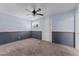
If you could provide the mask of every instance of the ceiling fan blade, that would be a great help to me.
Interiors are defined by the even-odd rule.
[[[26,16],[33,15],[31,14],[27,14]]]
[[[45,14],[41,14],[37,13],[37,15],[39,15],[43,16]]]
[[[27,10],[25,11],[32,12],[32,11],[28,9],[24,9]]]
[[[37,12],[41,11],[40,7],[37,11]]]

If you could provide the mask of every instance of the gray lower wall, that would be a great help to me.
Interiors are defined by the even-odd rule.
[[[75,47],[75,41],[74,36],[74,32],[52,32],[52,42],[54,39],[55,44],[56,43],[67,45],[73,47]],[[33,38],[42,39],[42,32],[40,31],[32,31],[32,36]]]
[[[19,31],[17,32],[0,32],[0,45],[3,44],[16,41],[21,40],[28,38],[32,37],[31,36],[31,32],[29,31]]]
[[[67,45],[73,47],[75,47],[74,43],[75,45],[74,33],[75,32],[52,32],[52,41],[53,39],[55,43],[58,43]]]
[[[32,31],[32,37],[35,38],[42,40],[42,31]]]
[[[41,38],[42,34],[42,32],[40,31],[17,31],[15,32],[0,32],[0,45],[3,44],[4,44],[16,41],[25,39],[30,38],[36,38],[41,40],[42,36]]]
[[[41,40],[42,38],[42,31],[19,31],[15,32],[0,32],[0,45],[3,44],[4,44],[16,41],[25,39],[30,38],[36,38]],[[74,43],[75,45],[74,34],[75,33],[69,32],[52,32],[52,41],[53,39],[55,43],[58,43],[67,45],[73,47],[75,46]]]

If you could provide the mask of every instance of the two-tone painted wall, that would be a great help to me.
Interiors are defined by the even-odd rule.
[[[39,27],[35,29],[34,27],[33,31],[41,31],[42,33],[42,40],[44,40],[52,42],[52,41],[56,43],[64,44],[69,46],[74,47],[75,43],[74,42],[75,38],[74,40],[74,10],[72,10],[62,13],[54,15],[50,15],[49,17],[49,15],[46,17],[41,18],[37,20],[33,21],[33,23],[38,23],[39,25]]]
[[[15,41],[27,38],[30,38],[31,36],[31,22],[25,19],[22,19],[11,15],[0,13],[0,44],[3,44]]]
[[[36,33],[36,31],[32,31],[32,24],[31,26],[32,22],[29,20],[25,19],[16,17],[17,16],[14,16],[6,14],[0,13],[0,45],[3,44],[12,42],[25,39],[29,38],[33,38],[42,39],[41,37],[42,33],[37,31]]]
[[[0,44],[3,44],[9,42],[13,41],[11,42],[16,41],[22,39],[34,37],[34,38],[38,38],[44,40],[52,42],[53,41],[56,43],[64,44],[69,46],[74,47],[74,11],[72,10],[64,13],[53,15],[49,15],[45,17],[41,17],[41,18],[31,22],[31,21],[24,19],[18,18],[14,16],[9,15],[0,13],[0,42],[1,42]]]
[[[70,10],[70,11],[63,13],[53,16],[52,27],[52,37],[54,41],[54,42],[64,44],[72,47],[76,47],[75,46],[74,40],[75,42],[74,35],[74,10]]]

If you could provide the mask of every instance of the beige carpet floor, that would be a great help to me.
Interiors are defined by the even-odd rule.
[[[48,42],[40,40],[39,40],[32,38],[28,38],[30,39],[26,39],[14,42],[6,44],[0,46],[0,55],[3,56],[79,56],[79,51],[74,48],[69,47],[69,46],[58,44]]]

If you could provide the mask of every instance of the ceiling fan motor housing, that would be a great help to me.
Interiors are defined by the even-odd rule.
[[[34,16],[35,16],[37,12],[34,10],[32,12]]]

